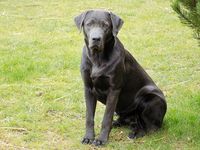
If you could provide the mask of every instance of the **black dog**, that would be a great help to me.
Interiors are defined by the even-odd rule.
[[[86,133],[81,143],[88,144],[92,143],[97,146],[104,144],[107,142],[112,126],[118,126],[130,124],[132,128],[132,132],[129,135],[130,138],[137,138],[143,136],[146,132],[160,128],[167,108],[166,102],[162,92],[127,50],[125,50],[122,44],[117,37],[118,32],[122,26],[123,22],[118,16],[110,12],[99,10],[91,10],[83,13],[76,17],[75,18],[75,23],[80,30],[83,28],[85,44],[83,50],[81,66],[81,72],[84,83],[85,96],[86,102]],[[106,105],[105,113],[103,118],[101,131],[99,136],[95,141],[94,122],[94,118],[97,99]],[[120,117],[112,123],[114,111]]]

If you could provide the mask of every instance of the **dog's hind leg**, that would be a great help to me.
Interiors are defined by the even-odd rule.
[[[138,107],[138,116],[137,121],[135,125],[135,127],[133,127],[133,131],[129,134],[129,138],[138,138],[144,136],[147,132],[154,131],[158,129],[162,126],[163,119],[166,112],[166,104],[164,100],[158,96],[153,94],[149,94],[147,95],[146,95]]]
[[[145,131],[144,127],[144,123],[142,119],[141,120],[140,116],[136,115],[138,116],[133,116],[135,117],[134,120],[133,119],[130,123],[130,127],[132,131],[129,133],[128,137],[131,139],[138,138],[144,136],[146,132]]]

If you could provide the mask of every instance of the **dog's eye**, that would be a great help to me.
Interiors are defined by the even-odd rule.
[[[109,23],[107,22],[103,22],[103,27],[108,28],[109,27]]]
[[[88,22],[90,23],[86,23],[86,26],[91,26],[92,24],[92,22]]]

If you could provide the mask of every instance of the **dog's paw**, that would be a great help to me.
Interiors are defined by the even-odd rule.
[[[95,139],[91,139],[84,137],[81,142],[83,144],[92,144],[94,140]]]
[[[96,146],[102,146],[106,144],[106,141],[101,140],[97,139],[93,141],[93,144]]]
[[[129,139],[134,139],[142,137],[145,135],[145,131],[141,130],[136,132],[134,131],[130,132],[128,136]]]
[[[135,132],[130,132],[128,136],[129,139],[135,139],[136,137],[136,136]]]

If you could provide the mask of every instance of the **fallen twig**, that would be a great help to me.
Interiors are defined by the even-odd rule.
[[[167,86],[165,87],[169,89],[174,87],[175,87],[175,86],[183,84],[191,81],[192,80],[188,80],[184,81],[173,84]]]
[[[61,100],[67,97],[69,95],[65,95],[63,96],[55,99],[52,101],[56,101]]]
[[[13,130],[21,132],[27,132],[29,131],[25,128],[11,127],[0,127],[0,129]]]
[[[167,137],[161,137],[161,138],[153,140],[153,142],[159,141],[166,138]]]

